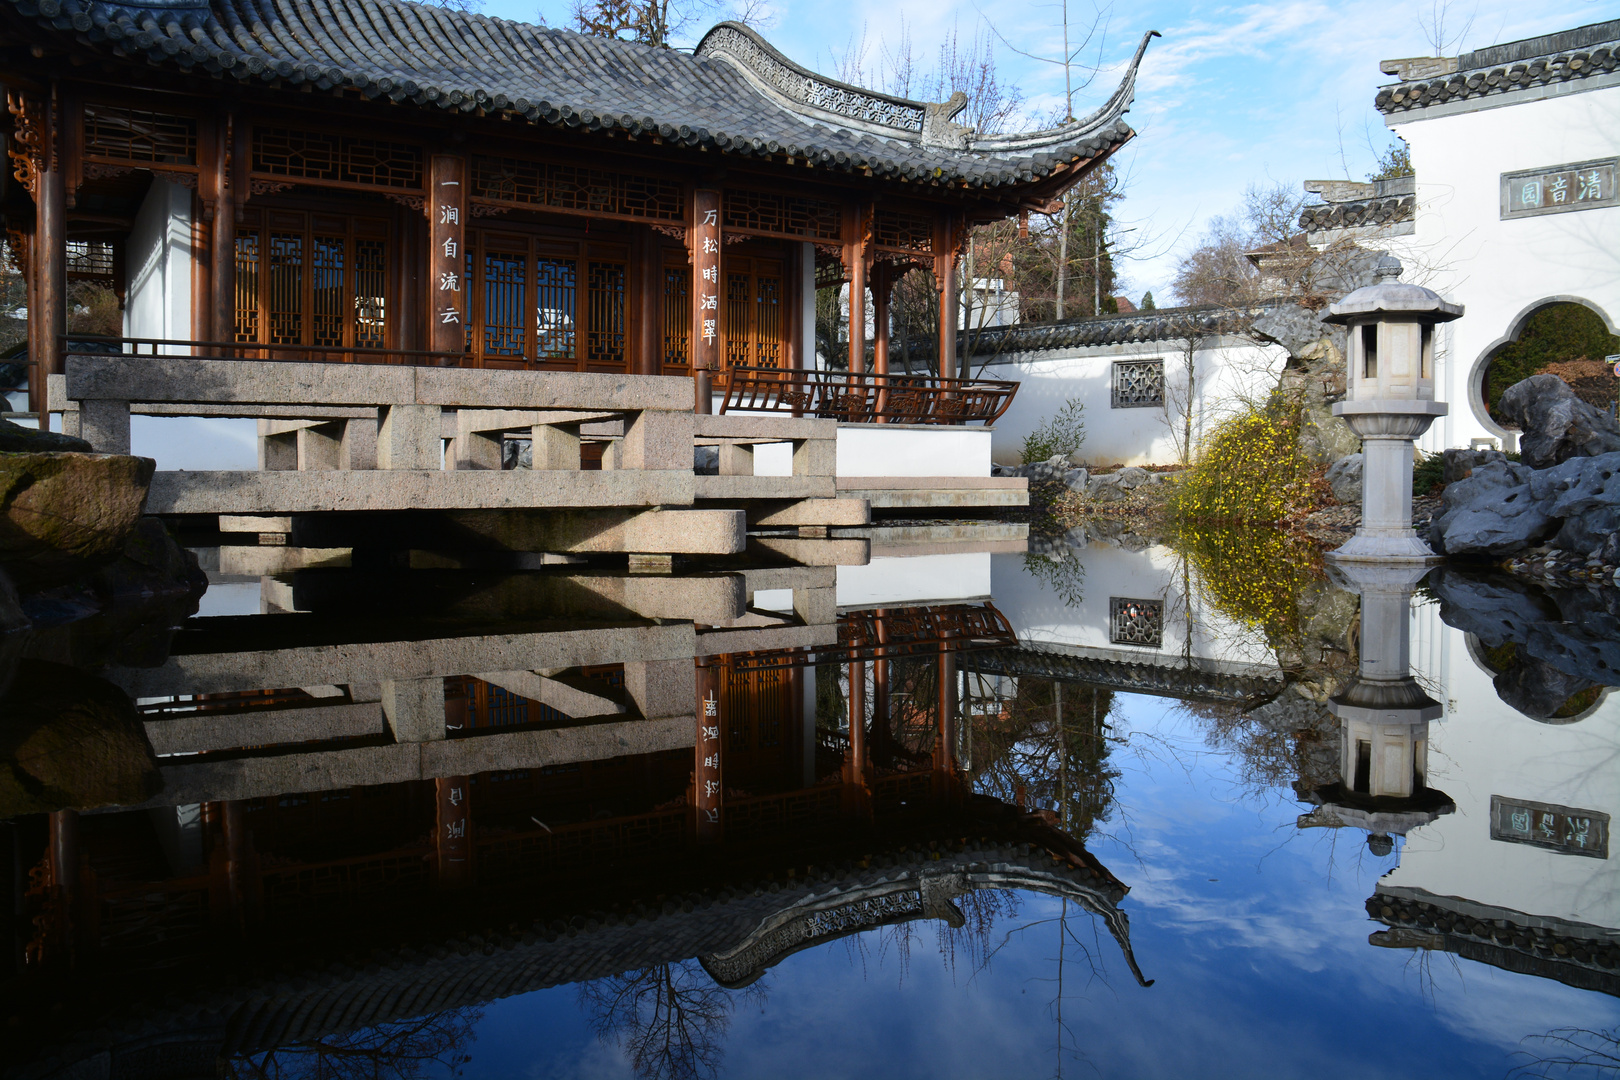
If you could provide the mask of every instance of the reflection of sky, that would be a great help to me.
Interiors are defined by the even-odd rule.
[[[1126,900],[1136,952],[1153,988],[1138,988],[1103,931],[1070,912],[1074,936],[1102,961],[1098,980],[1072,941],[1064,974],[1064,1074],[1121,1077],[1488,1077],[1506,1075],[1523,1038],[1566,1025],[1606,1028],[1620,1024],[1620,1002],[1436,953],[1425,964],[1409,952],[1372,948],[1363,902],[1395,860],[1367,855],[1360,832],[1293,829],[1299,807],[1286,797],[1247,797],[1229,760],[1204,749],[1200,733],[1164,701],[1122,696],[1115,731],[1131,733],[1131,748],[1117,752],[1119,806],[1092,849],[1133,890]],[[1051,1007],[1057,988],[1057,901],[1031,894],[992,930],[991,945],[1003,944],[987,968],[976,973],[965,959],[952,969],[937,955],[933,926],[917,926],[908,956],[877,933],[797,954],[770,971],[763,1003],[738,1000],[725,1043],[723,1075],[739,1077],[1035,1077],[1058,1071],[1058,1027]],[[496,1002],[486,1009],[466,1077],[604,1078],[631,1075],[620,1053],[596,1040],[572,986]]]

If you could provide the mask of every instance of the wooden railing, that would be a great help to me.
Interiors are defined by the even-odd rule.
[[[853,373],[766,368],[732,367],[727,371],[721,412],[782,412],[849,422],[937,425],[957,425],[978,422],[993,424],[1010,406],[1019,384],[1013,381],[944,379],[931,376]]]

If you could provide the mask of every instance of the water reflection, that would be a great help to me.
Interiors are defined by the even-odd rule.
[[[751,1033],[837,963],[872,975],[937,962],[957,995],[1035,992],[1045,1006],[1016,1021],[1025,1035],[1106,1066],[1101,1012],[1119,1001],[1118,1030],[1139,1030],[1197,979],[1236,977],[1162,897],[1174,837],[1196,834],[1199,810],[1155,805],[1146,759],[1232,784],[1226,799],[1305,804],[1279,820],[1299,837],[1350,836],[1387,871],[1362,892],[1372,934],[1340,966],[1441,956],[1582,991],[1620,997],[1620,890],[1608,867],[1619,715],[1607,696],[1620,660],[1613,591],[1554,592],[1458,571],[1328,576],[1281,537],[1074,537],[1033,550],[931,553],[846,568],[751,561],[648,576],[595,565],[509,573],[327,569],[232,583],[193,619],[171,613],[135,628],[136,651],[112,641],[63,653],[64,634],[23,647],[6,696],[12,948],[5,1042],[17,1076],[501,1076],[493,1045],[518,1037],[504,1003],[545,1001],[549,1025],[571,1014],[620,1071],[644,1077],[708,1077],[762,1061]],[[1612,1053],[1601,1023],[1561,1034],[1546,1024],[1542,1064],[1572,1052]],[[1114,1068],[1168,1074],[1174,1053],[1147,1040]],[[1165,735],[1178,717],[1197,725],[1199,748]],[[1134,929],[1125,915],[1130,882],[1148,890]],[[1029,973],[1022,990],[997,982],[1006,969]],[[1334,867],[1311,848],[1300,865]]]

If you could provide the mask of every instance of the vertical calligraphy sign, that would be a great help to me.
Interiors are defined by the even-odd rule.
[[[430,190],[427,207],[430,224],[429,278],[430,332],[431,349],[436,352],[460,354],[466,350],[469,283],[465,281],[466,264],[464,224],[468,209],[465,194],[465,159],[459,155],[433,154],[430,165]]]
[[[437,802],[435,832],[435,844],[439,885],[447,887],[461,885],[470,881],[472,843],[469,799],[471,778],[467,776],[454,776],[435,779]]]
[[[694,804],[696,815],[696,836],[701,841],[720,840],[722,827],[721,816],[723,793],[720,763],[722,719],[718,694],[721,669],[702,659],[698,659],[695,672],[697,723],[694,769]]]
[[[720,317],[721,267],[720,192],[701,188],[693,193],[693,226],[688,234],[693,270],[693,289],[692,371],[695,383],[695,411],[703,415],[712,412],[712,372],[720,368]]]

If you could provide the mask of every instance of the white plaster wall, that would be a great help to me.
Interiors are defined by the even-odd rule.
[[[1183,412],[1175,403],[1185,400],[1187,381],[1185,345],[1174,340],[1100,346],[1013,356],[986,366],[983,378],[1018,380],[1020,387],[1012,405],[995,426],[993,454],[996,463],[1010,465],[1019,463],[1023,441],[1034,428],[1078,396],[1085,404],[1086,439],[1075,457],[1076,463],[1092,465],[1135,465],[1172,464],[1181,460],[1171,426],[1181,427]],[[1193,352],[1193,441],[1195,446],[1222,418],[1246,399],[1262,398],[1275,384],[1287,355],[1281,348],[1225,337]],[[1169,407],[1113,408],[1112,403],[1112,365],[1115,361],[1162,359],[1165,364]]]
[[[1500,175],[1505,172],[1545,168],[1615,155],[1620,149],[1620,86],[1601,89],[1423,119],[1393,116],[1389,125],[1409,143],[1417,180],[1418,211],[1412,257],[1418,263],[1407,276],[1466,306],[1465,316],[1451,325],[1449,348],[1437,366],[1437,395],[1452,405],[1449,416],[1438,421],[1420,445],[1429,450],[1468,445],[1471,438],[1501,435],[1471,403],[1470,385],[1483,358],[1540,303],[1552,299],[1580,299],[1602,312],[1612,332],[1620,326],[1620,206],[1502,221],[1500,215]]]
[[[970,427],[861,424],[839,424],[836,452],[836,476],[844,477],[989,477],[994,431],[980,426]]]
[[[1414,640],[1414,670],[1443,663],[1443,678],[1435,696],[1447,705],[1445,722],[1431,725],[1428,784],[1450,795],[1458,810],[1408,834],[1398,867],[1385,876],[1386,883],[1530,913],[1620,929],[1620,842],[1612,834],[1606,861],[1490,839],[1490,798],[1496,795],[1608,813],[1612,829],[1620,825],[1620,695],[1612,694],[1585,720],[1559,725],[1540,723],[1519,714],[1497,698],[1490,675],[1469,654],[1463,633],[1435,621]]]
[[[1054,556],[1010,554],[992,555],[994,602],[1008,619],[1021,641],[1082,649],[1090,654],[1146,663],[1179,663],[1184,655],[1233,670],[1276,669],[1275,655],[1259,633],[1235,624],[1202,601],[1198,579],[1191,579],[1192,592],[1189,598],[1181,560],[1169,547],[1156,546],[1136,551],[1101,543],[1065,552],[1064,559],[1080,559],[1082,572],[1069,578],[1080,583],[1081,598],[1071,606],[1028,567],[1030,561]],[[1164,604],[1163,642],[1159,649],[1115,644],[1110,640],[1111,598],[1158,599]]]
[[[902,606],[983,599],[991,596],[992,556],[984,551],[889,558],[877,558],[863,566],[838,566],[836,597],[839,607]]]
[[[133,337],[179,339],[192,338],[191,297],[192,231],[191,192],[187,189],[155,178],[133,224],[126,253],[128,284],[125,318],[126,335]]]

